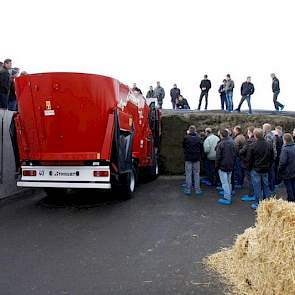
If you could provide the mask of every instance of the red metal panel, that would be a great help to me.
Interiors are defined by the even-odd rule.
[[[108,121],[105,135],[103,143],[103,145],[101,153],[101,159],[108,161],[110,161],[111,155],[112,144],[113,140],[114,126],[114,114],[110,114],[108,118]]]
[[[29,150],[30,160],[48,160],[59,159],[63,157],[68,160],[91,159],[95,160],[101,152],[106,131],[108,116],[118,104],[119,100],[118,94],[115,88],[119,85],[117,80],[103,76],[73,73],[48,73],[44,74],[37,74],[25,76],[18,78],[16,82],[19,108],[19,113]]]

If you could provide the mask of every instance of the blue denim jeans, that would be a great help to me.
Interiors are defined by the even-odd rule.
[[[227,92],[226,94],[227,110],[229,111],[233,111],[233,92]]]
[[[235,171],[235,179],[237,183],[236,184],[238,185],[243,186],[244,182],[244,170],[241,166],[241,160],[239,156],[237,156],[235,160],[234,173]]]
[[[287,196],[288,201],[293,202],[295,202],[295,178],[290,179],[284,180],[284,182],[287,192],[287,194],[288,198]]]
[[[245,178],[247,179],[248,185],[248,194],[249,196],[253,196],[254,195],[254,191],[252,182],[251,177],[251,172],[248,170],[243,171],[245,172]]]
[[[200,190],[200,161],[196,162],[194,162],[186,161],[185,164],[186,183],[186,192],[190,193],[191,191],[192,185],[192,181],[194,178],[194,187],[196,191],[199,190]]]
[[[223,190],[224,190],[224,198],[228,200],[231,200],[232,188],[231,180],[232,172],[225,172],[219,169],[218,171],[219,175]]]
[[[259,173],[254,170],[252,170],[251,173],[251,178],[253,186],[254,192],[257,202],[258,202],[263,199],[263,196],[265,196],[265,198],[269,198],[270,197],[270,193],[268,179],[268,173]]]

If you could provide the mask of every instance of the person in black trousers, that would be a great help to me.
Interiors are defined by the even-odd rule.
[[[282,111],[284,109],[284,105],[279,102],[278,100],[278,96],[280,93],[280,84],[279,80],[273,72],[271,75],[272,80],[273,80],[272,84],[273,98],[274,108],[275,106],[276,111]]]
[[[205,110],[207,110],[208,104],[208,94],[211,87],[211,81],[209,80],[207,75],[204,75],[204,79],[202,80],[200,84],[201,92],[199,100],[198,110],[202,109],[201,108],[202,101],[204,96],[205,96]]]
[[[238,112],[240,112],[241,107],[245,100],[246,100],[249,108],[249,114],[252,114],[251,101],[251,96],[254,92],[255,91],[254,86],[251,82],[251,77],[247,77],[247,79],[243,84],[242,82],[241,89],[241,93],[242,97],[239,104],[237,109],[235,110]]]

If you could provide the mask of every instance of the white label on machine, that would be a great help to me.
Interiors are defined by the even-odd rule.
[[[55,115],[55,111],[53,110],[44,110],[44,115],[47,116],[54,116]]]

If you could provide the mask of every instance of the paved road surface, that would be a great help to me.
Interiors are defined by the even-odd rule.
[[[231,245],[235,236],[254,223],[255,214],[247,205],[237,201],[230,207],[221,207],[216,203],[217,195],[214,190],[207,190],[205,196],[187,198],[178,190],[181,180],[162,178],[154,182],[140,185],[134,198],[129,201],[121,201],[108,195],[92,195],[86,191],[78,195],[68,196],[68,200],[52,204],[47,201],[41,193],[0,205],[0,263],[1,267],[0,282],[0,294],[4,295],[83,294],[137,294],[141,295],[148,294],[222,294],[223,287],[213,275],[207,272],[200,263],[205,256],[216,251],[220,248]],[[209,286],[194,284],[210,282]],[[84,201],[77,201],[78,197]],[[98,203],[97,198],[101,199]]]

